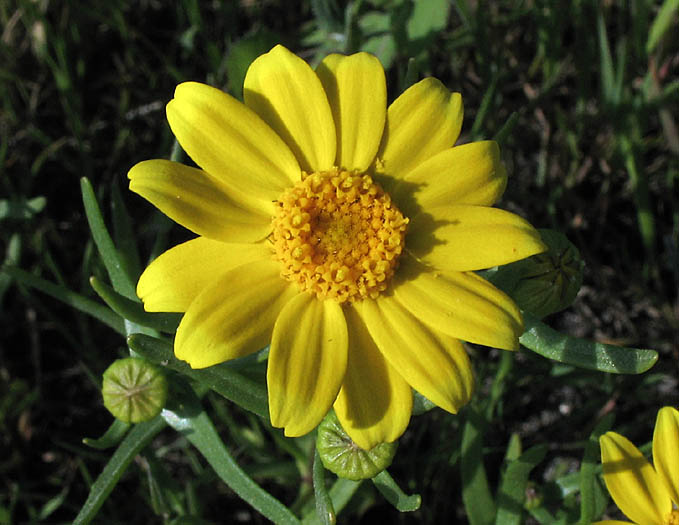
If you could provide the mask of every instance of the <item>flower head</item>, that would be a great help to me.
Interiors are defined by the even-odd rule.
[[[284,47],[278,46],[252,63],[244,81],[244,104],[215,88],[192,82],[180,84],[167,107],[168,122],[179,142],[200,169],[162,160],[144,161],[130,169],[130,188],[199,236],[160,255],[141,276],[137,290],[147,310],[185,312],[174,342],[176,356],[198,369],[252,353],[270,343],[267,379],[271,422],[291,437],[311,432],[332,406],[350,437],[363,449],[400,437],[411,415],[412,387],[444,409],[454,413],[470,399],[473,381],[470,363],[460,340],[507,349],[516,349],[523,325],[519,310],[508,297],[471,271],[515,261],[545,250],[537,232],[524,219],[491,206],[501,195],[507,182],[497,144],[487,141],[453,147],[462,125],[462,98],[431,77],[411,86],[387,108],[385,74],[377,58],[366,53],[327,56],[315,71]]]
[[[600,438],[601,454],[603,466],[604,481],[613,499],[622,512],[635,523],[642,525],[679,525],[679,451],[679,411],[671,407],[664,407],[658,413],[653,438],[653,467],[638,449],[625,437],[614,432],[608,432]],[[601,524],[614,523],[624,523],[616,521],[602,521]]]

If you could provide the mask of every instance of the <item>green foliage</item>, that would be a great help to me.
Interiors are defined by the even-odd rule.
[[[678,404],[675,365],[679,278],[679,158],[676,1],[493,2],[401,0],[304,0],[293,10],[287,2],[130,2],[123,0],[100,3],[11,0],[0,5],[0,130],[0,296],[3,337],[0,352],[0,475],[0,523],[98,522],[104,514],[111,522],[206,523],[237,519],[311,523],[372,522],[377,514],[398,523],[461,522],[464,514],[471,523],[588,523],[603,516],[615,517],[600,477],[597,437],[612,426],[632,438],[647,435],[660,404]],[[369,483],[337,479],[314,460],[313,436],[289,441],[269,425],[264,376],[266,351],[226,365],[195,371],[173,357],[169,338],[180,316],[144,312],[135,295],[135,283],[147,261],[188,236],[124,189],[125,173],[138,160],[168,156],[174,143],[162,113],[178,81],[202,80],[240,96],[248,63],[280,41],[316,64],[329,52],[372,51],[387,68],[391,99],[422,76],[433,75],[463,95],[466,115],[461,142],[493,137],[501,144],[510,179],[502,206],[521,213],[534,224],[566,232],[587,263],[582,292],[571,308],[541,323],[529,318],[522,343],[536,351],[511,354],[470,347],[478,384],[474,400],[458,417],[443,413],[417,393],[415,413],[392,466]],[[113,360],[133,352],[168,371],[173,405],[154,421],[132,426],[112,421],[100,403],[100,375]],[[641,373],[657,362],[652,371],[639,377],[600,372]]]

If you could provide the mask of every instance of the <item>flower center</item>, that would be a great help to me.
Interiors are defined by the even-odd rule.
[[[679,525],[679,511],[678,509],[674,509],[667,515],[666,520],[666,524],[669,525]]]
[[[385,290],[397,266],[398,258],[402,251],[408,221],[392,203],[390,197],[368,176],[335,168],[328,171],[305,174],[300,182],[284,192],[277,202],[277,211],[272,223],[272,241],[276,259],[282,263],[281,277],[297,283],[302,290],[312,292],[320,299],[333,299],[341,303],[376,297]]]

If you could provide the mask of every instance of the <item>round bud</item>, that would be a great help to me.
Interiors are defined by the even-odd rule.
[[[316,446],[323,464],[326,468],[340,477],[352,480],[359,480],[373,478],[391,464],[397,448],[397,443],[381,443],[369,450],[364,450],[354,443],[342,427],[332,410],[319,425],[318,430]]]
[[[105,407],[119,420],[129,423],[137,423],[150,420],[159,414],[166,402],[168,390],[167,381],[160,368],[139,357],[130,357],[114,361],[103,374],[102,394]]]
[[[487,278],[512,297],[521,309],[541,318],[564,309],[572,304],[581,286],[584,264],[576,247],[561,233],[546,229],[539,229],[541,238],[548,247],[547,251],[501,267],[495,273]]]

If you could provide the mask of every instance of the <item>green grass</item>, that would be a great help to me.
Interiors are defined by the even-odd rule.
[[[472,407],[455,417],[436,409],[413,418],[389,472],[406,494],[420,493],[423,506],[412,514],[399,514],[371,483],[339,487],[350,498],[339,522],[370,523],[382,515],[398,523],[463,522],[469,456],[461,461],[460,449],[477,450],[486,467],[486,485],[492,496],[505,477],[530,477],[544,502],[528,519],[578,521],[580,502],[563,489],[580,467],[589,437],[602,415],[615,413],[613,427],[640,445],[650,440],[657,408],[679,404],[676,367],[679,320],[679,75],[676,1],[598,2],[594,0],[506,2],[367,0],[353,2],[301,1],[298,9],[283,1],[96,2],[11,0],[0,7],[0,258],[34,277],[69,288],[83,299],[103,304],[90,286],[90,276],[110,282],[90,235],[80,195],[80,177],[89,177],[110,227],[125,228],[110,203],[127,208],[141,257],[124,261],[132,269],[189,235],[125,189],[127,170],[139,160],[170,157],[173,141],[163,111],[178,82],[190,79],[209,83],[239,95],[245,70],[252,59],[280,41],[315,65],[328,52],[373,51],[386,65],[391,100],[414,79],[432,74],[463,95],[465,114],[462,141],[499,136],[511,182],[500,206],[527,217],[534,225],[562,230],[578,247],[586,263],[583,289],[572,308],[549,319],[549,324],[576,336],[659,350],[660,362],[643,376],[613,376],[554,363],[528,352],[501,358],[498,352],[472,348],[478,388]],[[125,340],[113,328],[35,288],[16,271],[0,274],[0,523],[70,522],[85,502],[89,489],[113,452],[84,446],[82,438],[102,435],[112,421],[99,400],[100,375],[112,360],[127,353]],[[101,510],[97,523],[196,523],[265,520],[229,490],[186,438],[165,428],[137,455]],[[202,404],[240,468],[296,512],[313,505],[311,440],[287,441],[256,417],[211,392]],[[533,459],[532,446],[548,445],[544,460],[502,470],[510,436],[518,436],[521,447],[509,457]],[[587,504],[598,510],[603,506],[590,498]]]

